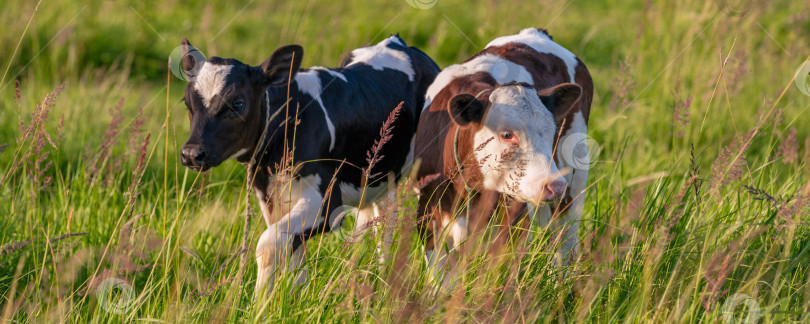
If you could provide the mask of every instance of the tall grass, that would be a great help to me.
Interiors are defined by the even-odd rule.
[[[793,84],[794,73],[810,54],[810,7],[800,1],[754,2],[740,10],[721,1],[522,3],[439,1],[433,9],[417,11],[402,1],[188,3],[119,1],[43,2],[35,12],[35,2],[5,2],[0,13],[5,29],[0,35],[0,67],[9,72],[0,86],[0,214],[0,287],[2,320],[33,322],[126,322],[148,319],[175,322],[268,321],[429,322],[722,322],[734,316],[759,315],[761,322],[808,322],[810,306],[810,210],[809,98]],[[470,238],[453,274],[459,283],[450,289],[435,292],[427,275],[422,240],[415,229],[417,179],[407,179],[397,187],[395,235],[387,263],[379,264],[372,235],[355,240],[344,231],[315,237],[308,246],[309,279],[302,287],[294,284],[295,273],[283,273],[264,304],[252,302],[255,274],[251,251],[265,225],[253,214],[244,251],[245,170],[231,162],[202,175],[180,167],[176,156],[189,131],[181,102],[183,82],[167,81],[166,57],[185,35],[207,55],[230,56],[257,65],[279,45],[295,42],[305,45],[304,65],[336,65],[343,53],[398,32],[411,45],[418,46],[444,66],[469,57],[495,36],[512,34],[527,26],[546,27],[559,43],[575,52],[593,73],[596,93],[588,131],[601,150],[592,169],[580,233],[582,258],[563,268],[552,266],[556,234],[542,228],[525,228],[536,233],[528,242],[524,231],[508,240],[492,240],[496,232],[480,232]],[[244,280],[240,280],[240,256],[248,257]]]

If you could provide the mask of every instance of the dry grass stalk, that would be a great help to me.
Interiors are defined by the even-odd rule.
[[[376,164],[385,157],[381,153],[382,147],[391,139],[394,126],[394,124],[403,106],[404,102],[400,102],[394,110],[392,110],[388,117],[384,122],[380,130],[380,139],[374,141],[374,144],[371,150],[367,151],[367,157],[366,161],[368,165],[363,171],[364,174],[367,179],[375,178],[381,174],[381,172],[379,172],[372,174],[371,171]]]
[[[695,178],[692,181],[693,191],[696,205],[700,207],[701,199],[702,195],[701,194],[702,185],[704,180],[700,178],[700,171],[698,163],[696,154],[695,153],[694,144],[690,144],[690,171],[689,173],[691,178]]]
[[[712,191],[715,191],[722,187],[739,181],[742,177],[748,165],[745,155],[756,133],[757,129],[753,129],[744,135],[738,138],[731,144],[723,148],[717,159],[712,166]]]
[[[731,253],[721,253],[714,257],[709,263],[703,275],[706,282],[708,293],[703,296],[702,303],[707,312],[711,312],[721,294],[724,295],[729,291],[726,289],[721,291],[731,272],[732,268],[730,264],[733,254]]]
[[[741,48],[736,50],[732,56],[726,61],[724,61],[725,68],[724,69],[724,74],[728,77],[725,79],[728,95],[733,97],[741,91],[744,84],[740,82],[745,74],[749,71],[747,63],[748,56],[745,50]]]
[[[49,134],[42,127],[47,120],[49,111],[55,104],[55,100],[64,89],[66,83],[62,83],[45,97],[40,104],[36,107],[31,119],[31,122],[26,126],[23,121],[20,121],[20,127],[19,131],[20,135],[20,142],[24,141],[30,135],[35,132],[39,131],[43,132],[40,135],[47,137],[48,141],[55,147]]]
[[[810,226],[810,219],[807,218],[808,213],[804,212],[810,205],[810,195],[803,193],[794,197],[792,205],[789,201],[780,201],[780,205],[778,209],[777,216],[775,219],[776,231],[781,232],[789,228],[794,229],[799,226]]]
[[[0,256],[14,253],[24,248],[29,246],[38,240],[37,238],[33,238],[28,240],[17,242],[8,243],[3,245],[0,249]],[[90,233],[84,232],[78,233],[70,233],[59,236],[54,238],[47,241],[52,244],[68,238],[86,235]]]
[[[784,163],[798,163],[798,151],[799,145],[797,137],[797,133],[795,128],[791,128],[788,135],[779,146],[778,151],[779,156],[781,157]]]
[[[140,107],[136,116],[129,128],[128,138],[127,149],[126,151],[128,155],[132,154],[136,154],[140,151],[141,143],[140,138],[141,140],[145,127],[145,117],[143,113],[143,107]]]
[[[113,277],[119,278],[124,277],[130,278],[137,274],[161,266],[161,263],[156,263],[142,262],[148,260],[150,253],[158,250],[163,247],[165,243],[163,239],[148,230],[135,231],[133,228],[136,222],[145,215],[141,214],[133,217],[119,229],[117,243],[113,250],[97,262],[102,263],[108,263],[111,267],[104,270],[90,277],[82,287],[78,291],[78,296],[85,296],[95,291],[98,287],[105,279]]]
[[[434,173],[436,174],[432,174],[424,176],[413,183],[413,189],[417,194],[426,186],[432,182],[440,178],[442,174],[438,173]]]
[[[131,173],[131,182],[127,194],[130,198],[129,199],[130,204],[133,204],[139,193],[138,191],[137,191],[141,183],[142,178],[146,163],[146,158],[147,150],[150,139],[151,134],[147,134],[139,148],[137,150],[136,164]]]
[[[802,160],[806,165],[810,165],[810,137],[806,137],[804,141],[804,156],[802,159]]]
[[[92,154],[87,163],[89,167],[88,175],[92,178],[94,183],[101,181],[104,176],[99,172],[106,167],[107,174],[111,176],[107,180],[107,184],[111,183],[114,174],[120,169],[122,162],[121,158],[112,162],[113,153],[113,149],[121,132],[119,127],[124,119],[123,112],[124,99],[122,98],[116,106],[110,110],[111,120],[106,129],[100,147]]]
[[[763,201],[769,202],[771,206],[775,208],[780,205],[786,200],[781,196],[775,197],[771,195],[764,190],[752,186],[744,185],[743,184],[743,188],[750,194],[754,195],[754,200]]]
[[[224,280],[216,281],[215,278],[218,278],[222,271],[238,257],[241,257],[246,254],[249,250],[248,248],[242,248],[220,264],[216,271],[207,279],[203,289],[195,289],[192,296],[192,299],[197,299],[211,295],[215,291],[219,288],[235,280],[239,279],[238,277],[228,278]]]
[[[15,80],[14,84],[15,86],[15,97],[14,95],[15,104],[19,106],[20,105],[21,97],[21,93],[20,84],[18,80]]]
[[[685,130],[689,123],[690,112],[690,108],[692,100],[692,97],[690,96],[685,99],[682,98],[678,95],[676,95],[673,114],[673,118],[672,125],[675,130],[674,136],[679,137],[683,137],[685,134]]]
[[[244,219],[243,235],[241,245],[241,250],[246,252],[249,243],[250,223],[251,214],[250,197],[249,193],[252,186],[253,172],[253,167],[249,165],[247,176],[248,181],[246,187]],[[247,258],[244,253],[239,253],[240,257],[239,271],[237,277],[239,282],[239,286],[242,287],[244,282],[244,275],[247,265]]]
[[[46,142],[56,149],[56,145],[52,137],[45,128],[45,123],[47,122],[50,109],[55,105],[55,101],[59,94],[64,90],[65,84],[61,84],[46,96],[37,106],[32,114],[30,123],[27,125],[22,121],[20,121],[18,130],[19,136],[17,141],[21,150],[24,143],[30,138],[32,139],[29,149],[25,154],[22,159],[14,159],[11,166],[0,184],[4,184],[8,178],[19,168],[19,162],[24,160],[26,167],[26,172],[29,177],[33,181],[32,196],[36,197],[38,192],[46,187],[50,184],[51,178],[44,175],[50,167],[51,162],[46,160],[50,153],[45,150]]]
[[[630,101],[629,95],[635,85],[632,68],[629,63],[630,59],[629,56],[620,62],[618,75],[609,90],[613,93],[609,106],[611,110],[616,111],[626,108]]]

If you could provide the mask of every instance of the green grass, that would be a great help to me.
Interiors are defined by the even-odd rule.
[[[307,1],[234,3],[113,1],[84,1],[43,1],[35,13],[32,1],[9,1],[0,6],[0,71],[6,71],[0,86],[0,144],[9,144],[0,155],[0,270],[1,318],[21,322],[128,322],[146,319],[170,322],[208,322],[212,321],[369,322],[724,322],[724,307],[739,301],[734,316],[745,316],[745,302],[758,304],[761,323],[810,321],[810,171],[810,99],[793,84],[794,73],[810,54],[810,6],[800,0],[753,3],[745,10],[729,10],[724,1],[575,1],[566,3],[440,1],[430,10],[416,10],[401,1]],[[255,272],[252,250],[264,226],[255,212],[250,225],[244,286],[238,281],[246,202],[244,167],[231,161],[202,176],[178,165],[177,153],[189,132],[181,97],[185,83],[167,75],[167,57],[185,36],[205,54],[232,57],[257,65],[281,45],[297,42],[305,47],[304,65],[335,66],[348,50],[376,42],[395,32],[445,66],[464,60],[496,36],[512,34],[527,26],[547,28],[557,42],[573,51],[588,65],[596,86],[589,133],[601,150],[591,172],[580,237],[583,260],[561,269],[551,265],[551,233],[538,228],[539,238],[469,253],[459,267],[460,284],[452,291],[433,294],[426,275],[421,241],[413,231],[414,197],[403,188],[395,243],[390,262],[378,266],[372,237],[347,245],[341,233],[316,237],[309,246],[309,281],[296,289],[290,274],[283,274],[266,301],[253,303]],[[33,133],[24,138],[19,126],[32,124],[32,114],[45,96],[64,82],[65,86]],[[127,283],[113,290],[112,300],[128,300],[120,315],[101,306],[100,282],[115,277]],[[146,134],[150,134],[142,164],[137,161]],[[776,201],[770,201],[742,186],[760,189]],[[15,81],[19,81],[20,99],[15,99]],[[53,146],[37,130],[48,131]],[[675,119],[675,106],[680,108],[681,122]]]

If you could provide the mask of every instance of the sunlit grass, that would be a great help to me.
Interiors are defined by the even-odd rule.
[[[723,8],[723,1],[573,3],[469,2],[440,0],[432,10],[417,10],[400,1],[286,2],[221,4],[118,1],[44,2],[34,16],[35,2],[3,3],[0,66],[7,74],[0,86],[0,177],[0,286],[2,319],[30,322],[128,322],[141,319],[177,321],[419,322],[723,322],[726,310],[741,316],[752,313],[743,304],[757,305],[761,322],[807,322],[810,303],[809,177],[810,99],[793,84],[794,73],[810,54],[810,7],[799,1],[753,4],[740,12]],[[373,237],[354,238],[346,231],[314,237],[308,245],[308,282],[296,288],[293,273],[283,273],[264,302],[254,303],[255,265],[252,251],[264,226],[253,199],[247,251],[242,248],[246,195],[244,166],[229,162],[203,175],[184,169],[177,161],[177,151],[188,135],[180,79],[166,80],[168,55],[186,36],[206,54],[233,57],[257,65],[280,45],[296,42],[305,46],[304,65],[335,66],[346,52],[398,32],[410,44],[421,48],[442,66],[464,60],[497,35],[512,34],[527,26],[547,28],[556,41],[575,52],[590,68],[596,88],[589,133],[601,150],[591,172],[580,235],[582,259],[561,269],[552,265],[554,234],[538,227],[531,243],[521,236],[502,244],[491,243],[493,232],[473,235],[454,275],[459,284],[437,294],[428,279],[422,241],[414,228],[416,200],[407,182],[399,189],[395,242],[387,262],[379,265]],[[123,283],[104,304],[104,289],[120,279]],[[239,279],[241,251],[247,259],[244,281]],[[64,82],[64,89],[45,105],[45,98]]]

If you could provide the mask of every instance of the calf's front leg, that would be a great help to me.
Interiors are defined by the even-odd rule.
[[[397,220],[395,198],[396,200],[396,192],[392,191],[387,193],[385,198],[379,199],[370,203],[370,205],[362,209],[357,210],[354,236],[359,238],[366,233],[370,226],[373,230],[375,238],[379,264],[384,264],[387,260],[389,251],[393,241],[394,228]]]
[[[271,288],[275,280],[275,276],[281,267],[286,264],[289,270],[295,271],[301,267],[305,259],[305,240],[324,223],[321,207],[323,196],[319,189],[320,182],[318,176],[314,178],[304,178],[292,181],[281,195],[282,203],[282,211],[288,210],[281,219],[270,224],[260,237],[256,248],[255,255],[258,268],[255,295],[258,296]],[[301,271],[295,281],[300,284],[306,280],[306,271]],[[263,208],[263,212],[269,213],[269,208]],[[270,219],[268,215],[264,215],[266,219]],[[286,197],[288,201],[283,201]]]
[[[434,236],[437,240],[434,244],[434,249],[429,249],[425,251],[428,265],[427,271],[431,282],[434,284],[435,292],[441,290],[448,291],[453,289],[455,283],[451,269],[456,265],[461,244],[466,240],[468,236],[467,217],[463,216],[454,217],[449,213],[441,213],[442,224],[438,224],[434,230]]]
[[[572,176],[567,178],[570,185],[566,194],[570,202],[570,206],[562,206],[568,209],[560,215],[552,215],[552,206],[530,206],[530,215],[532,222],[541,229],[548,229],[552,234],[552,238],[560,241],[559,246],[555,254],[555,262],[559,265],[566,265],[579,257],[579,249],[578,232],[583,212],[584,202],[586,191],[588,170],[574,170]],[[533,239],[531,230],[529,239]]]

